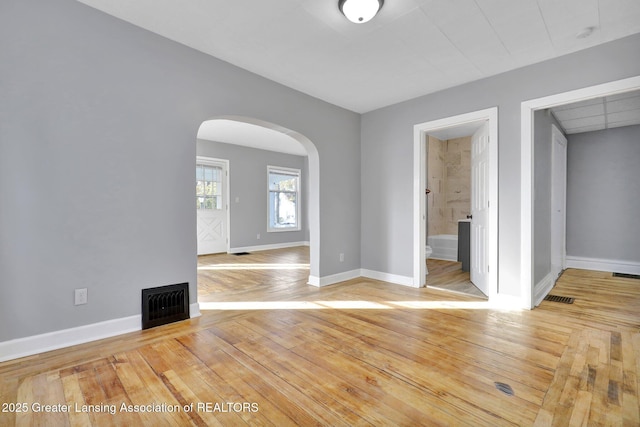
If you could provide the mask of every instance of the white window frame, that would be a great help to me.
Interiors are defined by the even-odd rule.
[[[267,165],[267,232],[276,232],[301,231],[301,188],[302,184],[301,179],[301,169],[282,167]],[[292,175],[297,177],[296,204],[296,225],[288,227],[272,227],[270,215],[271,216],[270,208],[271,194],[269,180],[271,173],[276,173]]]

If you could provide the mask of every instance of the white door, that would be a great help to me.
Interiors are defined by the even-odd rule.
[[[228,246],[227,233],[228,211],[227,194],[228,162],[224,160],[212,159],[198,157],[196,167],[196,193],[197,215],[197,251],[198,255],[227,252]]]
[[[567,140],[564,135],[560,132],[556,126],[552,126],[552,165],[551,188],[551,270],[554,281],[565,268],[566,250],[566,188]]]
[[[470,278],[472,283],[486,295],[489,295],[488,282],[488,249],[489,201],[488,197],[489,193],[489,125],[486,121],[480,129],[473,134],[471,144],[471,191],[470,262]]]

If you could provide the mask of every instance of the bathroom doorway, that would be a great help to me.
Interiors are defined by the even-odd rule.
[[[459,271],[455,281],[436,283],[427,276],[427,286],[435,286],[449,290],[481,296],[487,296],[488,290],[485,269],[480,267],[485,263],[487,219],[485,214],[487,206],[486,170],[488,163],[486,152],[487,147],[488,127],[487,121],[478,121],[466,125],[432,131],[427,135],[426,164],[426,207],[427,219],[426,223],[427,237],[426,256],[429,270],[429,263],[433,269]]]
[[[457,232],[458,220],[470,220],[470,234],[473,247],[470,251],[472,257],[471,264],[475,270],[474,281],[486,296],[490,297],[497,295],[497,276],[496,272],[497,256],[497,107],[420,124],[414,127],[414,223],[414,280],[424,287],[428,271],[425,261],[427,257],[427,236],[431,236],[431,242],[443,243],[444,247],[435,249],[439,252],[439,258],[457,259]],[[437,223],[436,217],[427,222],[428,204],[433,201],[431,217],[440,215],[437,199],[430,201],[431,193],[426,196],[426,192],[432,184],[440,185],[433,199],[442,198],[446,191],[444,179],[439,182],[431,174],[431,182],[427,176],[427,158],[430,137],[442,141],[452,141],[452,148],[459,152],[452,155],[454,159],[447,167],[463,171],[464,156],[468,156],[468,178],[458,177],[461,182],[455,185],[461,198],[443,209],[444,224],[439,230],[436,224],[429,230],[428,224]],[[465,207],[463,182],[466,178],[468,189],[468,202]],[[468,154],[463,154],[468,137],[474,141],[468,141]],[[477,163],[472,171],[472,156]],[[441,177],[446,178],[444,170]],[[476,192],[471,191],[475,185]],[[446,145],[440,142],[441,147]]]

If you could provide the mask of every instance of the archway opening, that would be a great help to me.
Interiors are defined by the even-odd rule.
[[[273,151],[307,157],[307,183],[302,184],[307,190],[305,194],[306,198],[305,205],[307,213],[309,252],[309,274],[308,283],[315,286],[319,286],[319,226],[319,155],[314,143],[305,136],[298,132],[273,123],[250,117],[230,115],[212,117],[200,125],[198,132],[198,139],[215,141],[227,144],[240,145],[269,151]],[[267,198],[265,194],[265,202]]]

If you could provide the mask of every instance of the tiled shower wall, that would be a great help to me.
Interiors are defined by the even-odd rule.
[[[429,135],[428,146],[427,179],[427,186],[431,191],[427,198],[428,220],[428,235],[449,234],[458,234],[458,220],[466,218],[470,213],[470,183],[471,137],[465,137],[442,141]]]

